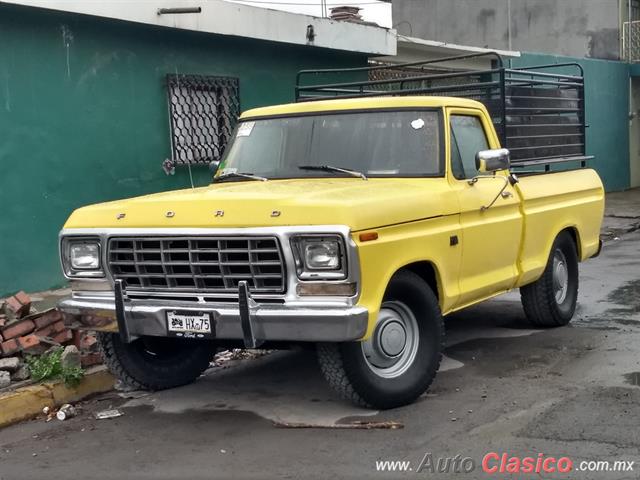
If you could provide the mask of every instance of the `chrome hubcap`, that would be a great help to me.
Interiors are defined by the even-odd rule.
[[[368,365],[374,373],[381,377],[388,378],[394,378],[404,373],[414,361],[418,347],[418,326],[416,318],[408,307],[404,303],[395,301],[383,302],[373,334],[370,339],[362,343],[363,354]]]
[[[565,300],[567,296],[569,279],[566,257],[561,250],[556,250],[554,254],[553,263],[553,285],[556,302],[561,305]]]

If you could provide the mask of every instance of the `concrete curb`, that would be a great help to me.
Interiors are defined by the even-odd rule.
[[[45,406],[56,407],[66,403],[75,402],[94,394],[106,392],[113,389],[115,380],[104,366],[99,366],[86,371],[84,378],[78,386],[73,388],[66,387],[62,381],[49,382],[25,387],[0,395],[0,428],[7,426],[20,421],[34,417],[41,413]]]

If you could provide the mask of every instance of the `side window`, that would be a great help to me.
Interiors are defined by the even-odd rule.
[[[483,126],[479,117],[467,115],[452,115],[450,118],[451,134],[451,165],[454,176],[458,179],[468,179],[472,178],[478,174],[475,163],[475,156],[477,152],[488,149],[488,144]]]

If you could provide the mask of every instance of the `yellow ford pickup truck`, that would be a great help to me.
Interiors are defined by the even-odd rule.
[[[323,376],[345,398],[366,407],[391,408],[411,402],[426,391],[439,369],[444,339],[443,316],[519,287],[526,316],[537,327],[565,326],[573,316],[578,295],[579,263],[599,253],[599,233],[604,207],[603,186],[595,170],[584,168],[584,121],[579,76],[542,72],[541,83],[525,83],[541,70],[513,71],[498,66],[501,112],[489,114],[496,102],[433,95],[390,88],[376,90],[376,81],[324,84],[299,89],[297,103],[254,109],[244,113],[209,186],[83,207],[73,212],[60,234],[61,265],[74,293],[58,305],[72,326],[100,331],[99,341],[107,366],[126,383],[142,389],[164,389],[194,381],[207,367],[217,347],[280,348],[301,344],[315,345]],[[512,150],[502,149],[496,124]],[[553,170],[556,161],[566,169]]]

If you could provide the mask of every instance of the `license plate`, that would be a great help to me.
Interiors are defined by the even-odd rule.
[[[179,312],[171,311],[167,313],[167,330],[169,335],[187,338],[205,338],[213,336],[213,327],[210,313],[190,312]]]

